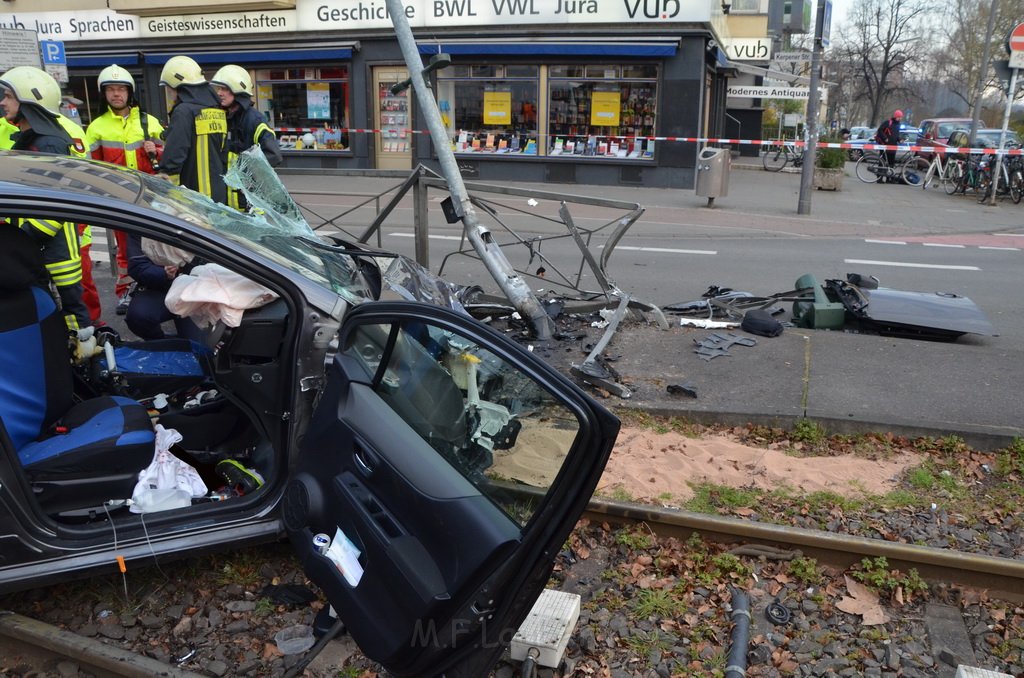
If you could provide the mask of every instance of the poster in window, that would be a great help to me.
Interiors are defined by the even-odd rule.
[[[511,122],[511,92],[484,92],[483,123],[487,125],[509,125]]]
[[[330,87],[329,83],[309,83],[306,85],[307,99],[308,118],[325,120],[330,119]]]
[[[616,91],[595,91],[592,93],[591,110],[591,119],[590,124],[594,126],[619,126],[620,122],[620,92]]]

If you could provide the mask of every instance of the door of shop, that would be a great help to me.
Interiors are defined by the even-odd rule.
[[[408,79],[408,71],[404,68],[389,66],[373,67],[373,79],[377,100],[374,110],[374,129],[381,131],[375,134],[375,166],[379,169],[395,169],[412,170],[412,135],[411,114],[412,92],[411,87],[392,95],[391,86]]]

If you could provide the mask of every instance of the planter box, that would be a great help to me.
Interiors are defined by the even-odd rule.
[[[845,170],[842,168],[832,168],[828,169],[815,167],[813,175],[813,187],[822,190],[840,191]]]

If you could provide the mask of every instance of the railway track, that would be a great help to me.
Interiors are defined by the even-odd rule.
[[[1024,561],[953,551],[739,519],[594,498],[589,505],[583,517],[597,524],[606,523],[619,526],[642,524],[659,536],[685,539],[695,532],[711,542],[741,545],[740,555],[759,555],[759,550],[770,558],[783,560],[803,556],[817,559],[821,563],[845,569],[865,558],[885,557],[893,567],[904,569],[915,568],[927,581],[954,584],[987,591],[990,596],[1016,602],[1024,601]],[[99,677],[144,677],[191,678],[200,675],[21,615],[0,613],[0,669],[8,670],[19,665],[31,667],[42,675],[59,675],[58,664],[71,660],[82,670]]]
[[[1024,601],[1024,561],[854,536],[807,529],[600,499],[592,499],[583,517],[593,521],[617,524],[645,524],[658,536],[685,538],[696,531],[708,540],[723,543],[742,543],[763,545],[786,551],[796,550],[825,564],[846,568],[865,558],[885,557],[892,566],[900,569],[915,568],[927,581],[953,583],[986,590],[992,595],[1018,603]]]
[[[73,662],[80,671],[85,671],[99,678],[200,678],[200,674],[167,665],[145,656],[127,651],[18,614],[0,612],[0,673],[8,675],[7,670],[17,671],[20,666],[28,667],[35,676],[66,675],[59,669],[62,663]]]

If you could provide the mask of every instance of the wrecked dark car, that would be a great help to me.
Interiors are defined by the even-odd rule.
[[[618,419],[531,353],[458,309],[453,290],[399,258],[325,238],[277,214],[271,204],[245,215],[160,179],[117,167],[64,157],[0,152],[0,213],[10,218],[67,221],[123,231],[190,254],[202,267],[260,290],[241,306],[190,287],[177,296],[194,304],[201,341],[125,342],[111,336],[73,361],[70,338],[49,289],[32,285],[0,290],[0,542],[0,591],[45,584],[70,575],[141,565],[211,549],[289,537],[311,581],[318,585],[362,650],[396,676],[481,675],[497,659],[548,580],[557,553],[596,486],[618,431]],[[169,463],[189,478],[184,485],[172,474],[170,487],[146,480],[148,470]],[[443,642],[414,642],[427,628]]]

